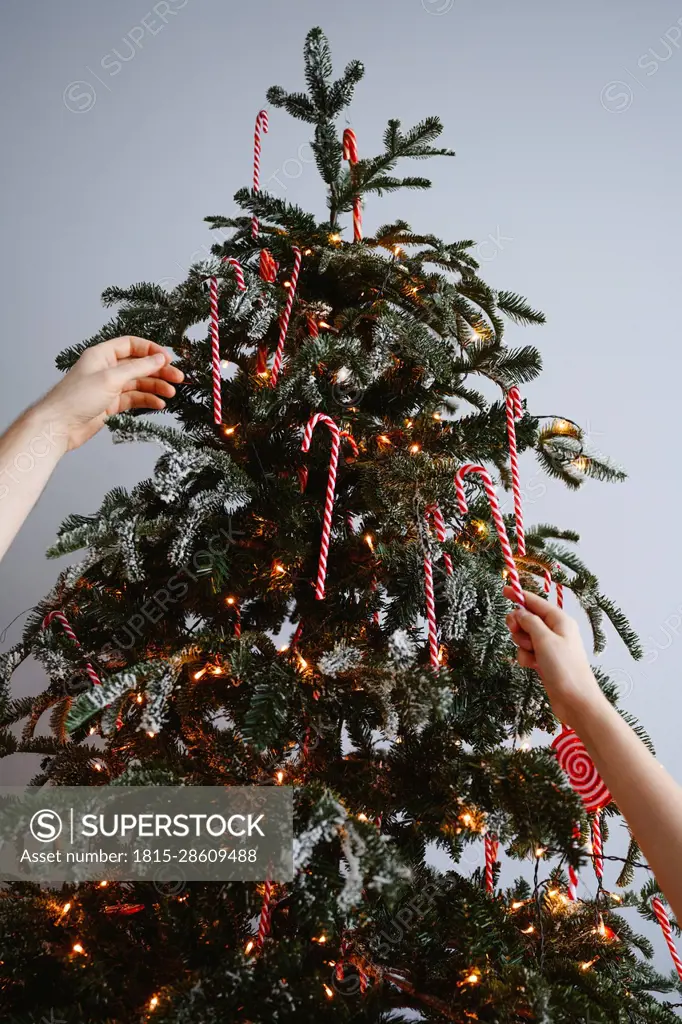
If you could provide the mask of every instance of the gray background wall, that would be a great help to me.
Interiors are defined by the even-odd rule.
[[[362,154],[373,151],[389,116],[411,124],[426,114],[440,114],[458,158],[432,163],[433,191],[370,201],[364,214],[369,228],[398,215],[447,239],[477,238],[483,274],[492,284],[522,292],[548,314],[548,327],[527,331],[511,328],[510,341],[533,341],[543,351],[545,373],[524,391],[534,412],[569,416],[585,425],[595,445],[627,466],[630,479],[620,486],[589,483],[577,495],[539,477],[532,458],[522,468],[535,493],[526,521],[549,521],[581,531],[581,553],[638,627],[649,653],[647,664],[634,666],[615,636],[599,661],[621,679],[624,703],[650,730],[664,764],[682,780],[680,660],[682,546],[677,527],[680,351],[675,314],[680,273],[682,147],[678,119],[682,69],[682,7],[670,0],[508,4],[502,0],[302,0],[286,5],[269,0],[238,4],[208,0],[139,0],[1,0],[0,31],[1,138],[0,191],[4,243],[0,251],[2,334],[1,424],[6,424],[57,378],[53,357],[68,344],[90,335],[104,319],[98,296],[108,284],[178,280],[212,242],[202,216],[232,210],[231,194],[250,179],[253,123],[268,85],[302,86],[301,48],[306,29],[320,23],[332,39],[337,67],[357,56],[368,66],[351,114]],[[148,472],[156,452],[139,446],[114,448],[104,434],[62,462],[41,502],[0,567],[0,629],[47,591],[57,569],[42,556],[67,512],[94,510],[113,483],[131,485]],[[302,124],[275,110],[264,146],[263,185],[308,206],[322,197]],[[3,782],[21,777],[24,766],[2,763]],[[40,687],[33,668],[19,680],[27,693]],[[16,624],[5,636],[2,650],[19,634]]]

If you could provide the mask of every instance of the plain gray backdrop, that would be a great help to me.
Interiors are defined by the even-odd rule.
[[[367,71],[349,115],[363,156],[377,151],[389,116],[409,124],[435,113],[445,122],[444,144],[456,149],[458,157],[413,166],[434,179],[434,189],[369,200],[364,211],[367,230],[398,216],[447,240],[477,238],[481,272],[491,285],[519,291],[547,313],[547,327],[509,330],[509,342],[538,344],[545,364],[541,379],[523,389],[532,413],[568,416],[585,426],[594,445],[626,467],[630,479],[620,486],[589,482],[577,494],[543,478],[532,455],[521,460],[529,490],[526,523],[549,522],[581,532],[580,553],[632,619],[649,654],[636,666],[614,634],[598,662],[620,679],[623,704],[644,722],[667,769],[682,780],[679,665],[682,660],[682,543],[677,529],[680,348],[676,312],[680,274],[682,144],[678,125],[682,77],[682,5],[669,0],[554,3],[488,0],[302,0],[286,5],[269,0],[238,4],[221,0],[2,0],[0,15],[0,77],[3,95],[1,184],[2,427],[58,378],[53,359],[61,349],[94,333],[107,316],[98,299],[105,286],[147,280],[174,284],[214,241],[201,218],[235,212],[231,195],[251,178],[253,122],[269,85],[303,88],[301,50],[306,30],[319,23],[330,37],[338,71],[353,57],[365,61]],[[112,485],[132,485],[149,472],[157,452],[143,445],[113,447],[106,430],[85,448],[65,458],[1,567],[0,629],[49,590],[58,568],[43,556],[67,512],[92,513]],[[307,126],[273,109],[263,149],[263,188],[322,212],[322,193],[310,154]],[[13,758],[0,766],[4,783],[26,777],[26,759]],[[22,692],[36,692],[42,681],[33,665],[17,675]],[[21,620],[3,635],[2,650],[20,636]],[[617,869],[607,866],[607,886]]]

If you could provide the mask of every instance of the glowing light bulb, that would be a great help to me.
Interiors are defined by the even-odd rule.
[[[103,888],[108,886],[108,880],[103,880],[99,882],[99,887]]]
[[[154,995],[150,1000],[149,1005],[149,1009],[153,1011],[158,1005],[159,1001],[159,1000],[158,996]]]
[[[289,650],[289,646],[288,645],[284,645],[279,648],[279,652],[282,653],[283,653]]]
[[[244,952],[248,956],[253,949],[255,944],[252,939],[247,942]]]
[[[306,659],[297,651],[297,655],[300,667],[304,670],[308,668],[308,663]]]
[[[318,326],[323,329],[331,329],[331,325],[324,320],[320,320]]]
[[[71,904],[72,903],[68,902],[63,905],[61,913],[64,915],[68,913],[71,908]]]
[[[374,542],[371,534],[366,534],[364,538],[367,545],[372,553],[374,550]]]
[[[598,958],[595,958],[589,961],[583,962],[580,966],[581,970],[585,971],[591,968]]]
[[[409,450],[412,454],[416,454],[417,453],[421,450],[421,446],[417,443],[415,443],[410,446]]]
[[[72,951],[77,954],[82,954],[85,952],[83,947],[81,943],[80,942],[76,942],[72,947]]]
[[[333,995],[333,990],[326,984],[324,984],[323,987],[326,995],[329,1000],[333,999],[334,993]]]
[[[313,251],[312,249],[308,249],[304,250],[304,255],[311,255]]]
[[[235,605],[236,600],[234,597],[230,596],[226,598],[226,603],[231,606]]]
[[[333,243],[337,243],[341,241],[341,235],[338,233],[333,233],[329,235],[329,241]]]
[[[148,731],[147,734],[149,738],[154,738],[156,735],[157,734],[153,731]]]
[[[274,572],[280,575],[285,573],[286,571],[284,566],[279,563],[276,563],[273,568]]]
[[[436,412],[435,411],[432,418],[437,421],[440,421],[441,419],[442,418],[440,413]]]
[[[521,929],[521,933],[524,934],[530,934],[534,933],[534,927],[531,923],[526,929]]]
[[[400,245],[396,244],[393,251],[396,256],[400,256],[403,252],[404,251],[402,247]]]
[[[385,444],[390,444],[392,443],[389,437],[385,434],[380,434],[382,435],[378,435],[378,440]]]
[[[358,816],[358,820],[365,822],[368,821],[368,817],[364,813],[360,813]]]
[[[517,910],[521,908],[524,904],[522,901],[514,901],[511,905],[511,909],[513,910]]]
[[[236,426],[227,426],[223,428],[223,431],[226,436],[230,436],[234,434],[236,430]]]
[[[276,773],[276,778],[277,784],[281,785],[283,783],[284,777],[284,772],[281,770]]]
[[[291,287],[291,283],[290,281],[287,281],[283,282],[283,287],[287,289],[288,289]]]
[[[539,859],[543,857],[546,852],[546,848],[541,847],[537,847],[535,851],[535,857]]]
[[[143,703],[144,699],[143,695],[141,694],[137,694],[136,698],[136,702],[139,704]]]
[[[464,980],[464,984],[475,985],[479,983],[480,977],[478,973],[473,970]]]
[[[208,666],[201,667],[201,669],[194,673],[193,677],[196,681],[200,679],[207,673]]]

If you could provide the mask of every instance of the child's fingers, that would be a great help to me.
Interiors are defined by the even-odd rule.
[[[514,644],[519,648],[529,651],[534,651],[533,643],[529,635],[524,631],[520,630],[510,629],[511,638]]]
[[[551,604],[545,599],[531,592],[524,590],[525,604],[525,613],[531,613],[542,621],[550,630],[563,634],[565,625],[569,617],[555,605]],[[509,587],[505,587],[504,592],[507,597],[514,601],[513,590]],[[524,623],[525,628],[524,608],[520,608],[521,617],[520,621]]]
[[[533,653],[522,649],[518,649],[517,659],[520,666],[524,668],[538,670],[537,662]]]

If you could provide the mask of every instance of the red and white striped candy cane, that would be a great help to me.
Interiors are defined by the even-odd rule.
[[[228,603],[233,609],[235,615],[234,636],[238,640],[241,636],[242,629],[241,622],[241,612],[240,607],[236,599],[232,598],[228,599]]]
[[[499,848],[499,843],[495,835],[486,834],[484,838],[485,852],[485,876],[486,890],[491,896],[494,892],[494,867],[497,860]]]
[[[261,135],[268,133],[269,127],[267,110],[263,109],[258,113],[255,124],[254,141],[254,160],[253,183],[253,191],[257,193],[260,189]],[[259,222],[255,214],[252,218],[252,237],[257,238],[259,230]]]
[[[515,422],[523,417],[523,410],[520,393],[517,387],[511,387],[507,393],[506,400],[506,411],[508,440],[512,481],[517,549],[519,556],[526,556],[525,542],[522,501]]]
[[[302,260],[301,250],[293,245],[294,265],[289,285],[287,302],[280,323],[280,333],[271,373],[270,386],[275,388],[281,368],[285,343],[288,331],[289,323],[295,299]]]
[[[218,296],[218,281],[216,276],[211,276],[209,280],[210,292],[210,333],[212,345],[212,366],[213,388],[214,423],[218,425],[222,423],[222,386]],[[242,268],[238,261],[231,257],[225,257],[222,261],[228,263],[234,267],[238,288],[243,291],[247,289]]]
[[[212,347],[213,406],[214,410],[214,424],[222,424],[222,382],[219,324],[218,289],[217,278],[213,275],[210,279],[210,331]]]
[[[264,887],[264,891],[263,902],[261,908],[257,941],[257,946],[261,948],[270,932],[271,924],[273,885],[269,878],[265,880]]]
[[[461,513],[465,515],[468,510],[464,488],[463,479],[466,475],[475,474],[481,477],[488,499],[491,511],[502,549],[503,555],[515,601],[523,606],[525,602],[517,568],[509,541],[504,521],[493,483],[486,468],[480,465],[466,464],[457,471],[455,478],[455,486],[458,505]]]
[[[42,629],[48,628],[53,622],[58,621],[69,639],[80,649],[83,649],[65,615],[60,611],[56,610],[48,613],[45,617],[42,623]],[[102,682],[93,666],[88,662],[85,667],[86,672],[91,682],[94,686],[101,686]]]
[[[677,951],[673,938],[671,924],[666,911],[661,901],[658,897],[654,897],[651,902],[652,908],[661,927],[679,978],[682,980],[682,960]]]
[[[315,316],[308,314],[306,319],[307,321],[308,332],[310,337],[315,338],[319,337],[319,324]]]
[[[601,812],[597,811],[592,820],[591,828],[593,861],[595,873],[600,884],[603,878],[603,872],[604,868],[601,823]]]
[[[344,130],[343,139],[343,158],[349,162],[351,166],[351,177],[353,174],[353,167],[357,164],[359,160],[357,144],[357,139],[355,133],[350,127]],[[360,195],[354,197],[353,206],[353,215],[354,237],[355,241],[359,241],[363,239],[362,220],[362,207]]]
[[[426,514],[432,517],[437,538],[440,543],[446,542],[447,538],[445,522],[442,513],[437,503],[427,507]],[[448,576],[453,574],[453,565],[451,556],[447,553],[443,553],[443,559]]]
[[[578,875],[576,870],[573,866],[569,865],[568,870],[569,879],[568,892],[568,898],[572,901],[576,901],[578,892]],[[581,828],[579,823],[574,823],[572,835],[574,840],[579,843],[581,839]]]
[[[544,591],[547,595],[550,593],[552,582],[552,575],[549,569],[544,569]],[[556,589],[557,605],[560,609],[563,608],[564,602],[564,589],[562,584],[556,583]]]
[[[337,473],[341,440],[341,434],[338,426],[333,419],[322,413],[315,413],[310,419],[305,429],[302,447],[302,452],[307,453],[310,449],[313,432],[318,423],[323,423],[329,428],[332,438],[328,481],[324,511],[320,553],[315,594],[317,600],[323,600],[325,596],[325,583],[330,542]]]
[[[340,437],[346,439],[352,450],[353,457],[358,457],[359,453],[359,447],[357,443],[352,434],[348,431],[340,431]]]
[[[267,283],[274,283],[278,272],[278,264],[269,250],[263,249],[260,254],[259,273],[262,280]]]
[[[435,595],[432,562],[428,546],[428,536],[423,538],[424,550],[425,603],[428,633],[430,666],[436,672],[440,669],[437,624],[435,605]],[[426,520],[428,534],[428,516]]]

